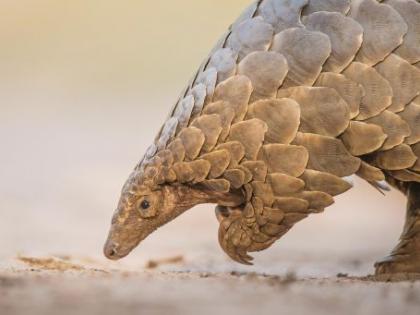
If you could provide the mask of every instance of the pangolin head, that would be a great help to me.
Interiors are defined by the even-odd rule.
[[[126,256],[143,240],[151,233],[164,224],[170,221],[181,213],[194,205],[194,202],[199,202],[196,197],[191,195],[187,198],[182,198],[192,190],[186,186],[174,184],[172,185],[165,183],[157,184],[158,167],[152,166],[142,166],[135,169],[125,184],[122,190],[119,202],[112,219],[110,232],[104,248],[104,253],[106,257],[113,260],[117,260]]]
[[[226,204],[231,205],[241,202],[240,197],[229,194],[225,196],[210,192],[198,185],[184,184],[177,182],[171,174],[172,170],[164,165],[161,158],[157,157],[145,163],[135,169],[123,187],[118,205],[112,218],[110,231],[104,249],[105,256],[110,259],[117,260],[127,256],[140,242],[157,229],[196,205],[204,203],[213,203],[225,200]]]

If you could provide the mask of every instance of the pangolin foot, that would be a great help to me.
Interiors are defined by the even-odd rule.
[[[420,255],[392,255],[383,259],[375,264],[375,276],[376,280],[381,281],[390,281],[394,282],[399,281],[409,281],[420,280]]]
[[[219,233],[219,243],[228,256],[235,261],[242,264],[248,265],[252,265],[253,258],[248,253],[248,249],[252,242],[251,237],[250,239],[248,228],[244,225],[240,216],[231,215],[221,220],[220,224]],[[218,214],[221,215],[220,211]]]
[[[216,216],[220,223],[219,232],[219,242],[222,248],[226,253],[230,257],[235,261],[247,265],[252,265],[253,258],[247,253],[264,250],[269,247],[282,235],[289,229],[285,226],[279,225],[267,222],[264,225],[260,226],[257,219],[254,215],[254,211],[250,209],[242,211],[238,209],[219,206],[216,209]]]

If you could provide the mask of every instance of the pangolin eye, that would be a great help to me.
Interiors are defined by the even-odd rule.
[[[157,215],[158,207],[155,196],[154,195],[150,195],[148,196],[144,196],[139,199],[136,204],[137,205],[136,207],[138,211],[141,218],[146,219],[152,218],[156,216]]]
[[[143,200],[140,205],[141,208],[145,210],[149,208],[150,206],[150,205],[149,201],[145,200]]]

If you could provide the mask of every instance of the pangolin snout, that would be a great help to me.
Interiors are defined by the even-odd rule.
[[[109,259],[114,260],[118,260],[124,258],[146,237],[142,235],[149,235],[147,234],[143,234],[143,229],[139,228],[135,229],[130,225],[121,225],[114,223],[112,226],[105,244],[103,250],[104,255]]]
[[[109,259],[113,260],[117,260],[121,258],[118,252],[118,246],[111,241],[107,241],[105,245],[104,246],[104,255]]]
[[[117,244],[111,241],[107,241],[104,247],[104,254],[108,259],[113,260],[117,260],[121,259],[125,257],[130,253],[132,249],[130,248],[125,248],[121,247]]]

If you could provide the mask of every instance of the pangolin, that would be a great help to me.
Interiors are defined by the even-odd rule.
[[[287,232],[292,226],[312,213],[320,213],[334,202],[334,196],[344,193],[352,187],[349,177],[357,175],[382,191],[388,182],[408,196],[407,220],[400,242],[390,256],[376,264],[376,274],[420,273],[420,3],[415,0],[261,0],[253,2],[230,27],[204,61],[176,104],[154,141],[123,187],[121,196],[104,250],[106,257],[116,260],[125,256],[152,232],[197,204],[216,203],[216,216],[220,224],[219,243],[228,256],[239,263],[252,264],[249,253],[266,249]]]

